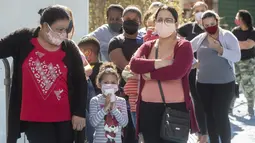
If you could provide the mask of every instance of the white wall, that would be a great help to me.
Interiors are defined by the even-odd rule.
[[[0,38],[4,37],[4,36],[13,31],[24,27],[33,28],[38,26],[39,22],[39,16],[38,12],[40,8],[43,8],[53,4],[60,4],[65,5],[72,9],[74,15],[75,21],[75,26],[76,30],[73,38],[76,42],[84,35],[88,33],[89,14],[88,14],[89,0],[0,0],[0,15],[1,19],[0,26]],[[6,115],[5,104],[5,94],[3,81],[4,79],[4,68],[2,63],[0,60],[0,143],[6,143],[6,120],[5,113]],[[23,143],[25,139],[21,139],[18,143]]]

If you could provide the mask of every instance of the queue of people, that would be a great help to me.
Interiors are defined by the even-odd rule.
[[[153,2],[142,20],[142,11],[137,6],[129,6],[125,8],[118,4],[111,4],[106,11],[107,23],[82,38],[77,44],[71,40],[76,28],[72,12],[68,7],[60,5],[53,5],[40,10],[40,25],[36,28],[29,29],[25,28],[16,31],[0,40],[0,58],[12,57],[14,64],[9,110],[7,143],[16,143],[21,133],[24,131],[30,143],[81,143],[85,140],[89,143],[181,143],[187,142],[190,133],[197,133],[199,143],[231,143],[231,127],[228,115],[233,108],[240,86],[248,99],[248,112],[250,117],[254,117],[254,75],[253,68],[255,53],[255,31],[253,27],[251,14],[246,10],[238,11],[235,21],[237,26],[231,32],[220,27],[220,16],[209,9],[205,2],[196,2],[193,7],[194,21],[183,25],[179,25],[179,15],[175,8],[159,2]],[[145,27],[141,28],[143,22]]]

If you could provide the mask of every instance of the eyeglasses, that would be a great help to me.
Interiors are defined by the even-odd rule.
[[[163,23],[163,22],[168,25],[171,24],[175,23],[175,20],[172,18],[168,18],[162,19],[164,18],[158,18],[157,20],[156,18],[156,23]]]

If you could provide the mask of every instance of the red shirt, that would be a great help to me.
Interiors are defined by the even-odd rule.
[[[65,56],[65,53],[60,49],[56,51],[52,52],[45,50],[38,42],[37,38],[32,38],[31,42],[35,47],[33,51],[29,53],[28,57],[27,57],[22,66],[22,76],[23,80],[22,87],[22,102],[20,119],[24,121],[41,122],[58,122],[71,120],[71,115],[69,101],[68,97],[67,76],[67,69],[62,60]]]

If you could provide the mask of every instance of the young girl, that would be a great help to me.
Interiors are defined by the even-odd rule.
[[[126,102],[124,98],[116,96],[115,94],[118,90],[118,86],[120,78],[117,72],[116,66],[112,63],[104,63],[100,68],[100,70],[96,80],[97,82],[97,86],[101,89],[102,93],[92,98],[90,102],[90,119],[91,125],[96,128],[95,129],[94,143],[122,143],[121,138],[121,132],[122,128],[126,126],[128,123],[128,119]]]
[[[143,38],[143,40],[144,42],[152,40],[158,39],[158,36],[155,31],[155,24],[153,19],[154,13],[154,11],[150,11],[146,13],[145,18],[147,19],[144,23],[144,24],[146,28],[146,33]]]

